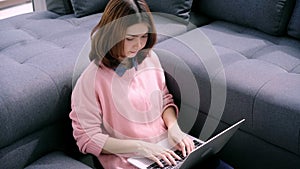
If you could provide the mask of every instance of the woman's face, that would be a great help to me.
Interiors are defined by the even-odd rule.
[[[125,56],[130,58],[135,56],[142,48],[144,48],[148,39],[148,26],[144,23],[137,23],[139,24],[135,24],[127,28],[124,43],[124,52]]]

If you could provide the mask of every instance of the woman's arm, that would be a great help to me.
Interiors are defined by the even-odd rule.
[[[101,153],[106,154],[120,154],[135,153],[136,155],[148,158],[152,160],[162,167],[165,166],[161,163],[160,159],[162,159],[167,163],[170,165],[176,165],[176,163],[175,159],[181,160],[181,158],[176,154],[172,151],[161,146],[153,143],[146,142],[139,140],[125,140],[109,137],[106,141],[104,145]]]
[[[169,106],[171,107],[166,108],[164,112],[163,113],[163,119],[165,123],[165,124],[167,127],[168,128],[174,124],[175,123],[177,123],[177,120],[176,113],[173,106]]]
[[[106,154],[120,154],[133,153],[137,153],[137,150],[141,147],[142,143],[142,141],[136,140],[125,140],[117,139],[109,136],[104,145],[101,153]]]
[[[194,144],[192,140],[184,133],[181,130],[177,122],[176,112],[175,111],[173,106],[169,106],[171,107],[166,108],[162,115],[166,126],[167,126],[168,130],[168,137],[171,143],[176,145],[176,148],[182,151],[183,156],[185,156],[191,152],[194,148]]]

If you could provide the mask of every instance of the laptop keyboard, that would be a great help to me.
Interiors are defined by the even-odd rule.
[[[147,169],[161,169],[159,168],[166,169],[171,169],[176,168],[176,166],[172,166],[168,165],[165,161],[161,159],[160,161],[164,166],[165,167],[161,167],[156,163],[155,162],[148,166]],[[185,158],[180,150],[175,150],[177,151],[173,151],[183,160],[179,160],[175,159],[177,163],[177,164],[183,161]],[[195,140],[193,140],[195,147],[196,148],[200,146],[202,144],[199,141]]]

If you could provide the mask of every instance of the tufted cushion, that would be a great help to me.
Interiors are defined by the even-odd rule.
[[[217,19],[228,21],[250,27],[255,28],[267,33],[274,35],[282,35],[286,32],[286,28],[293,9],[295,0],[280,0],[282,1],[274,0],[263,1],[261,0],[225,0],[199,0],[198,9],[200,11],[207,15]]]
[[[288,26],[288,34],[293,37],[300,39],[300,19],[299,21],[300,15],[300,0],[296,0],[296,2],[295,7]]]
[[[47,10],[54,12],[58,14],[63,15],[73,13],[72,5],[71,4],[70,0],[46,0]]]
[[[75,63],[79,52],[83,45],[89,38],[90,31],[97,22],[101,15],[93,15],[83,18],[75,18],[70,15],[61,16],[52,12],[47,11],[43,12],[36,12],[6,19],[0,20],[1,27],[0,28],[0,56],[1,60],[0,65],[0,84],[1,88],[0,93],[0,105],[1,113],[0,134],[6,137],[1,137],[0,144],[0,148],[4,147],[28,134],[67,116],[69,108],[69,99],[72,87],[71,84],[73,69]],[[66,112],[66,114],[61,113]]]
[[[53,152],[44,156],[30,165],[24,168],[25,169],[60,169],[58,168],[65,169],[92,169],[92,168],[80,162],[75,160],[60,152]]]
[[[71,1],[76,18],[77,17],[82,17],[88,15],[97,13],[102,12],[105,8],[105,7],[109,0],[71,0]]]
[[[169,39],[158,44],[157,48],[166,50],[181,58],[190,68],[193,71],[198,82],[200,93],[200,111],[206,113],[212,108],[210,104],[211,98],[211,83],[220,81],[223,73],[225,73],[227,89],[225,109],[222,118],[226,123],[231,124],[242,118],[246,119],[245,125],[241,129],[277,146],[294,153],[299,154],[299,132],[300,108],[299,104],[300,96],[300,60],[299,56],[300,50],[300,42],[291,38],[281,37],[276,37],[245,27],[221,21],[217,21],[205,26],[190,31],[182,35],[178,36],[178,39],[193,39],[198,34],[202,32],[207,36],[216,50],[223,65],[224,72],[220,69],[213,69],[214,72],[211,80],[207,76],[207,71],[211,67],[206,67],[199,57],[203,59],[202,56],[197,56],[191,49],[192,43],[199,44],[199,41],[195,40],[188,44],[179,43],[176,39]],[[176,65],[175,69],[179,75],[183,71]]]

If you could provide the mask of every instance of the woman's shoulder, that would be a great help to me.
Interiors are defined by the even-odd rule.
[[[97,72],[99,67],[94,62],[90,62],[88,65],[81,74],[79,78],[79,79],[83,79],[85,80],[90,78],[91,77],[95,77],[95,76]]]
[[[148,54],[148,59],[153,63],[155,67],[161,67],[160,61],[158,55],[154,52],[156,51],[150,50]]]
[[[90,62],[87,67],[83,70],[78,79],[76,83],[76,84],[79,83],[82,85],[84,85],[86,82],[89,86],[91,83],[92,82],[97,83],[103,79],[106,79],[106,77],[105,77],[107,73],[106,71],[107,67],[106,69],[103,65],[99,65],[94,62]]]

